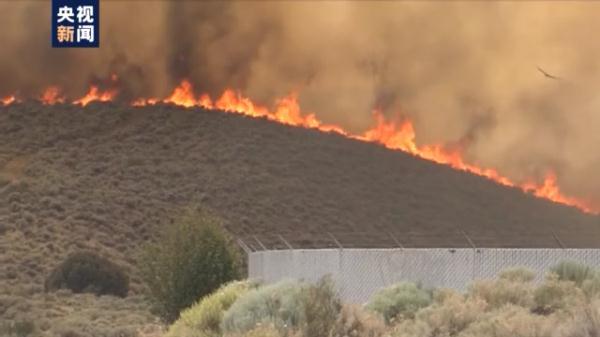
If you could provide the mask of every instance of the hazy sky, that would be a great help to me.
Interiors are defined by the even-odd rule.
[[[51,50],[50,45],[50,2],[30,1],[8,2],[0,2],[0,96],[18,90],[23,96],[34,95],[47,85],[59,84],[72,96],[85,92],[90,81],[101,83],[113,71],[120,75],[125,96],[165,96],[181,78],[190,79],[197,88],[215,95],[230,86],[267,105],[294,90],[299,92],[302,110],[313,112],[325,122],[340,124],[356,132],[364,131],[372,123],[371,112],[376,107],[389,116],[399,113],[414,120],[419,143],[459,143],[465,146],[467,159],[486,167],[494,167],[514,179],[542,176],[549,169],[555,171],[564,190],[569,193],[600,200],[600,180],[596,176],[600,169],[600,38],[600,3],[592,2],[413,2],[233,2],[103,1],[101,5],[101,48],[93,50]],[[544,77],[539,68],[561,79]]]

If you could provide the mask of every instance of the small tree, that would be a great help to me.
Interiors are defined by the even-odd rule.
[[[166,322],[171,322],[178,318],[180,311],[192,305],[201,298],[217,289],[223,284],[236,279],[240,278],[240,255],[235,245],[222,227],[220,219],[202,210],[189,212],[173,224],[169,225],[156,243],[147,245],[142,253],[140,269],[144,280],[149,290],[149,294],[157,312]]]

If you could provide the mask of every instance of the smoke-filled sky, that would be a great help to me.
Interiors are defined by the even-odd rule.
[[[218,95],[226,88],[234,88],[257,101],[269,104],[292,91],[298,92],[302,111],[315,112],[323,122],[338,124],[359,133],[371,126],[373,109],[379,109],[389,116],[400,113],[414,121],[419,144],[461,144],[469,161],[485,167],[492,167],[518,181],[527,177],[540,177],[548,170],[556,171],[564,192],[600,201],[600,150],[600,3],[550,2],[342,2],[277,2],[105,1],[101,2],[101,49],[50,49],[50,1],[28,1],[0,2],[0,96],[18,91],[22,96],[37,96],[47,85],[59,85],[72,97],[82,96],[90,82],[102,84],[111,72],[119,74],[122,99],[167,95],[182,78],[190,79],[198,91]],[[560,79],[547,78],[539,68]]]

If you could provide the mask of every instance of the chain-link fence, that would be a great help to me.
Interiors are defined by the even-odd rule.
[[[507,267],[524,266],[535,271],[539,280],[551,266],[563,260],[571,260],[598,267],[600,266],[600,249],[518,249],[474,248],[443,249],[437,248],[354,249],[289,249],[248,251],[249,262],[248,269],[250,278],[260,279],[268,283],[288,278],[303,279],[309,281],[315,281],[325,275],[331,275],[338,286],[343,300],[355,303],[362,303],[368,300],[376,290],[400,281],[420,282],[428,287],[444,287],[462,290],[474,279],[483,278],[491,278]]]
[[[247,251],[331,248],[427,248],[438,247],[449,248],[576,248],[600,248],[600,224],[596,227],[590,228],[543,230],[532,228],[524,228],[517,230],[498,229],[490,230],[481,229],[477,230],[454,230],[444,229],[397,231],[396,232],[380,230],[366,231],[312,232],[301,231],[292,233],[258,233],[247,235],[236,233],[240,245]]]

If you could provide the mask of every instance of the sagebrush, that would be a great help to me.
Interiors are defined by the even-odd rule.
[[[287,280],[242,292],[222,316],[220,333],[212,334],[172,334],[167,337],[388,337],[600,337],[600,299],[588,295],[597,292],[597,274],[579,284],[572,278],[562,277],[551,271],[541,283],[534,282],[534,272],[521,267],[504,270],[494,279],[474,281],[464,293],[448,289],[425,289],[414,283],[399,283],[376,293],[367,305],[351,305],[340,302],[333,280],[325,278],[314,284],[299,281]],[[213,315],[212,326],[216,326],[220,316]],[[206,299],[216,298],[226,287]],[[195,318],[198,323],[202,318]]]
[[[235,281],[221,287],[216,291],[182,312],[179,319],[170,327],[166,337],[217,337],[222,335],[221,324],[224,314],[237,299],[248,291],[252,289],[256,288],[257,284],[249,281]]]
[[[226,333],[244,333],[250,331],[260,325],[272,325],[277,329],[281,331],[288,329],[300,329],[305,321],[305,303],[303,298],[305,289],[307,285],[301,282],[290,280],[285,280],[274,284],[265,286],[258,289],[252,290],[240,297],[224,314],[222,325],[222,330]]]
[[[402,282],[381,290],[375,294],[367,306],[368,309],[376,312],[382,315],[388,324],[399,316],[406,317],[411,317],[420,309],[427,306],[431,303],[431,292],[422,288],[414,283],[406,282]]]
[[[594,278],[596,273],[591,267],[572,261],[562,261],[556,265],[551,268],[550,271],[556,274],[560,280],[566,281],[570,281],[575,282],[578,286],[582,285],[584,281]]]

